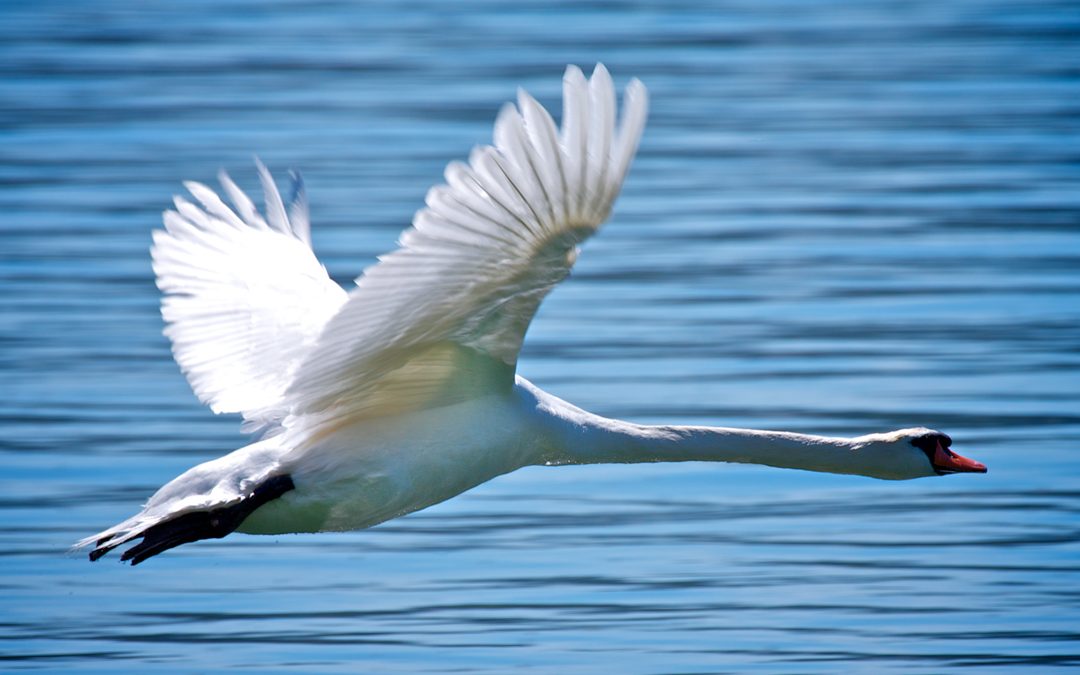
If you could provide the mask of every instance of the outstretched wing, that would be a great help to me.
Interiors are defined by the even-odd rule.
[[[578,245],[606,220],[635,152],[648,113],[645,87],[634,79],[627,88],[618,127],[614,88],[605,67],[598,65],[589,81],[576,66],[565,71],[562,129],[558,131],[550,115],[524,91],[501,111],[495,126],[495,145],[475,148],[467,164],[452,162],[445,171],[447,184],[434,187],[395,250],[363,273],[350,295],[331,280],[310,249],[309,218],[302,183],[294,176],[293,196],[286,205],[265,166],[257,164],[265,195],[265,217],[224,172],[219,177],[232,206],[203,184],[185,183],[198,204],[179,197],[164,217],[166,229],[154,233],[153,264],[163,296],[162,310],[175,357],[197,396],[216,412],[241,412],[250,427],[271,426],[289,414],[380,415],[440,405],[510,387],[523,336],[542,298],[570,272]]]
[[[542,298],[568,274],[576,256],[576,246],[593,233],[608,216],[638,145],[648,111],[646,88],[635,79],[626,89],[620,123],[617,128],[615,93],[609,73],[599,64],[588,81],[577,67],[568,67],[564,79],[564,107],[561,133],[550,116],[529,94],[519,90],[518,107],[508,104],[497,117],[493,145],[474,149],[467,164],[451,163],[445,171],[446,184],[433,187],[396,250],[365,271],[346,302],[328,322],[284,395],[291,412],[355,416],[421,407],[510,387],[523,336]]]
[[[174,210],[164,212],[165,231],[154,231],[153,264],[159,287],[163,293],[162,312],[175,358],[199,399],[215,412],[241,412],[251,426],[263,426],[286,414],[281,400],[304,355],[311,348],[327,320],[346,302],[347,293],[330,279],[310,248],[310,229],[306,197],[299,177],[294,175],[292,197],[286,205],[266,168],[256,161],[265,194],[265,217],[223,171],[218,178],[233,204],[232,208],[207,186],[192,181],[185,184],[198,204],[176,196]]]

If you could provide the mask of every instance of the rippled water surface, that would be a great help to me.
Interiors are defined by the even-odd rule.
[[[608,3],[280,3],[230,0],[223,2],[4,3],[0,17],[0,669],[183,673],[229,669],[302,672],[903,672],[1064,670],[1080,663],[1080,13],[1072,1]],[[549,298],[530,331],[519,369],[540,385],[595,412],[643,421],[721,424],[847,435],[923,424],[949,431],[959,451],[987,462],[991,473],[902,483],[738,466],[698,464],[530,469],[502,478],[440,506],[364,532],[313,536],[236,537],[179,548],[136,569],[64,554],[70,542],[125,517],[161,483],[193,464],[243,444],[236,419],[213,417],[197,403],[169,356],[147,253],[151,232],[182,179],[210,180],[221,165],[254,189],[251,155],[305,172],[313,205],[315,249],[343,284],[392,244],[446,164],[488,138],[497,107],[520,85],[557,107],[562,68],[605,61],[620,84],[638,75],[655,101],[641,152],[609,227],[585,248],[573,277]]]

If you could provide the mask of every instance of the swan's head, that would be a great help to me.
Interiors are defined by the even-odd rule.
[[[925,428],[913,428],[862,437],[859,441],[865,441],[857,448],[859,455],[873,468],[867,474],[880,478],[899,480],[956,473],[986,473],[987,469],[984,464],[951,451],[952,439],[944,433]]]

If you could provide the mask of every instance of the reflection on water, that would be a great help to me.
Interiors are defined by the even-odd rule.
[[[104,670],[126,666],[176,672],[245,668],[261,672],[505,671],[521,667],[582,672],[937,672],[954,667],[1067,669],[1078,665],[1080,406],[1080,136],[1075,8],[1068,2],[752,3],[637,5],[535,2],[450,9],[441,3],[272,5],[219,3],[4,7],[0,24],[0,209],[0,373],[6,394],[0,401],[0,585],[4,588],[0,656],[10,668]],[[224,539],[179,549],[137,570],[62,556],[71,541],[125,516],[165,479],[242,443],[235,420],[213,418],[196,403],[168,355],[148,259],[149,232],[182,179],[207,180],[223,165],[251,187],[250,155],[304,170],[312,197],[316,250],[343,284],[392,243],[446,163],[488,137],[497,106],[523,84],[547,104],[556,104],[562,66],[605,61],[619,82],[639,75],[654,94],[651,124],[612,225],[586,247],[572,279],[549,298],[529,334],[520,370],[541,386],[597,412],[648,421],[712,423],[842,434],[926,424],[949,431],[960,451],[988,462],[990,474],[898,484],[759,468],[697,465],[530,468],[435,508],[362,533]]]

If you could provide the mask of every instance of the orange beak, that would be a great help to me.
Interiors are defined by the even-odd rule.
[[[978,473],[987,473],[987,466],[975,460],[961,456],[942,446],[940,442],[938,442],[932,463],[936,471],[940,474],[969,472]]]

